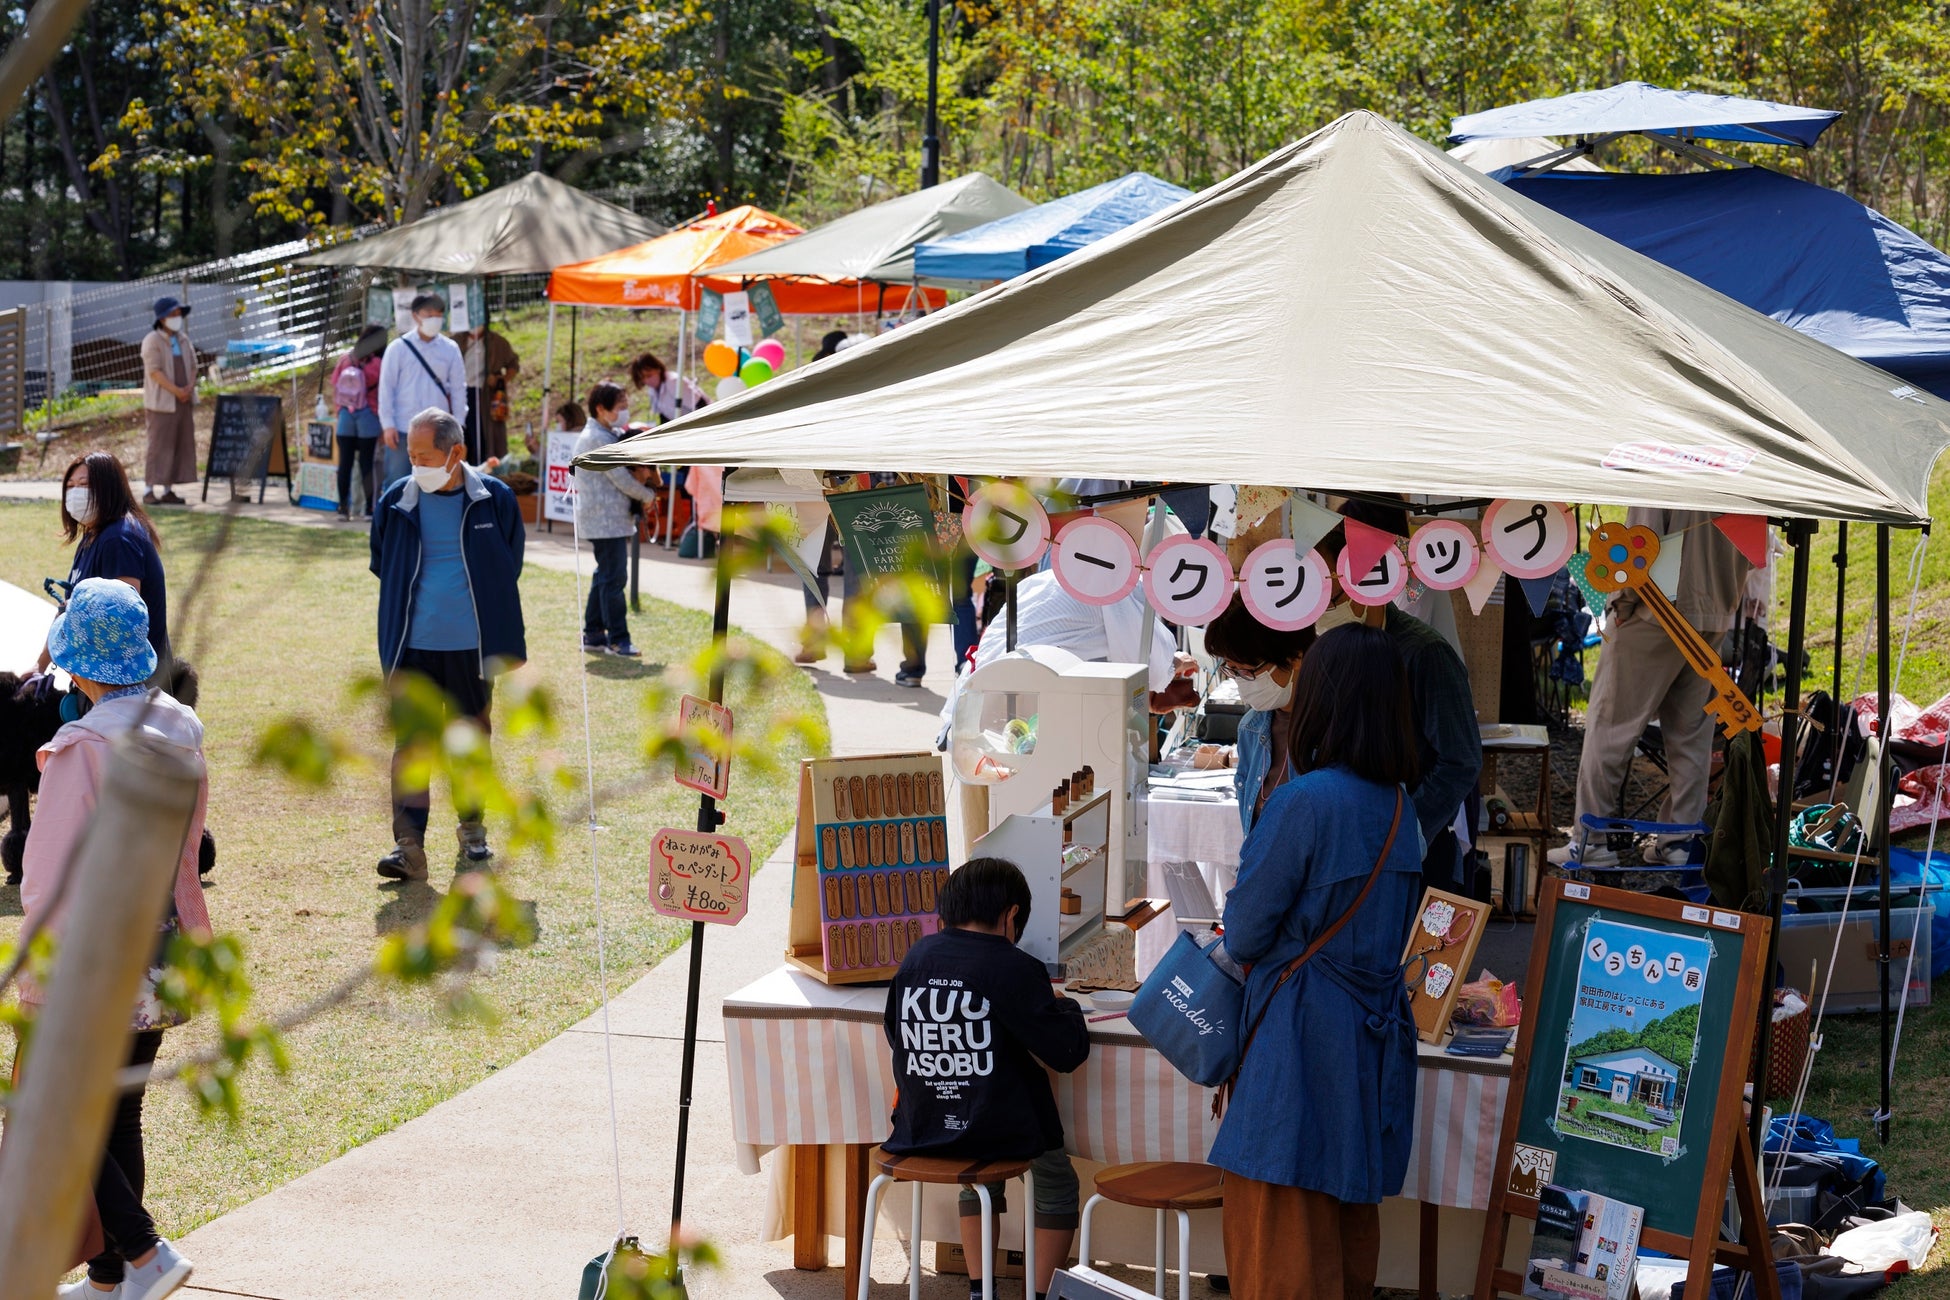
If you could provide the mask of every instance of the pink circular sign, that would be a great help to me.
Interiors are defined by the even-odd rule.
[[[1382,552],[1369,572],[1356,580],[1348,571],[1350,550],[1344,548],[1336,562],[1336,575],[1342,588],[1353,602],[1367,606],[1376,606],[1389,603],[1405,589],[1408,576],[1408,565],[1400,549],[1391,544]]]
[[[1168,538],[1158,544],[1147,557],[1145,581],[1147,600],[1160,616],[1177,625],[1202,625],[1217,617],[1229,604],[1236,585],[1230,561],[1224,550],[1209,540],[1182,535]]]
[[[963,534],[973,552],[997,570],[1015,571],[1035,565],[1049,545],[1050,530],[1047,512],[1036,496],[1017,483],[998,481],[983,484],[970,495],[963,512]]]
[[[1071,521],[1058,533],[1051,549],[1051,569],[1059,586],[1072,597],[1090,606],[1111,605],[1129,596],[1140,580],[1139,554],[1135,543],[1122,527],[1108,519],[1088,516]]]
[[[1563,567],[1578,547],[1571,514],[1564,505],[1538,500],[1505,499],[1493,502],[1485,512],[1482,523],[1483,543],[1491,559],[1507,574],[1521,579],[1549,577]]]
[[[1312,625],[1330,605],[1333,586],[1327,564],[1316,551],[1299,552],[1291,538],[1276,538],[1257,547],[1241,566],[1239,581],[1242,598],[1248,610],[1260,624],[1283,631],[1297,631]]]
[[[1434,590],[1453,590],[1463,588],[1480,568],[1481,552],[1476,536],[1464,522],[1452,519],[1436,519],[1420,527],[1408,541],[1410,568],[1423,585]]]

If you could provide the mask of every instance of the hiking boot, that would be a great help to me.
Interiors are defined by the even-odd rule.
[[[382,857],[377,864],[377,873],[383,878],[402,881],[425,881],[428,875],[427,858],[422,844],[417,840],[400,836],[394,849]]]
[[[488,842],[484,824],[478,820],[459,822],[456,832],[459,849],[456,865],[456,871],[482,870],[488,868],[494,856]]]
[[[1620,865],[1617,853],[1602,844],[1589,844],[1580,855],[1578,844],[1574,841],[1550,851],[1546,859],[1552,866],[1573,870],[1581,868],[1612,868]]]

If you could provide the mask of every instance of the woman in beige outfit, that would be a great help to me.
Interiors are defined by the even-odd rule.
[[[182,505],[186,502],[173,491],[174,482],[193,483],[197,478],[194,414],[197,356],[185,328],[189,307],[166,295],[154,303],[155,328],[143,339],[140,351],[143,373],[143,394],[147,431],[144,504]]]

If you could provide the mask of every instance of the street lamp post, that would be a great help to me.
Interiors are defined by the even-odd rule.
[[[931,188],[939,183],[939,166],[940,156],[938,112],[938,81],[940,18],[940,0],[926,0],[929,27],[927,57],[927,98],[922,147],[921,188]]]

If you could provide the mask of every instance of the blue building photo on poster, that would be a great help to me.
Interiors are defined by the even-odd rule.
[[[1566,1046],[1553,1128],[1559,1134],[1673,1159],[1680,1155],[1688,1079],[1697,1056],[1700,1014],[1714,950],[1711,937],[1682,935],[1594,918],[1583,933],[1576,1001],[1565,1037]]]

